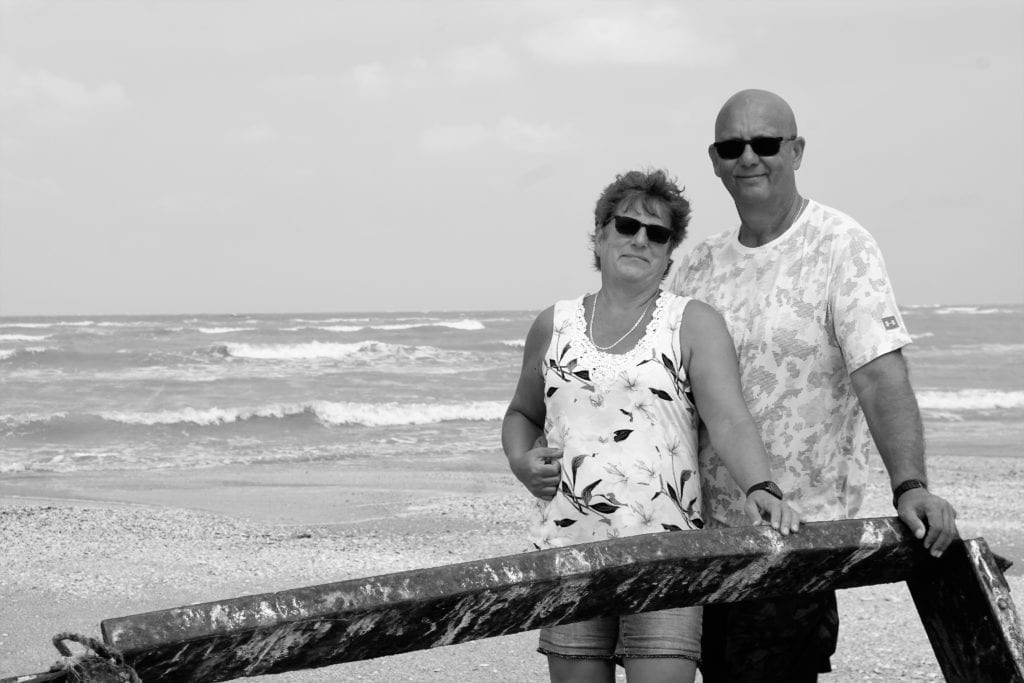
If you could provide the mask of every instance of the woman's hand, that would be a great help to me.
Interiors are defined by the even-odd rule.
[[[550,500],[556,495],[561,478],[561,460],[563,456],[563,449],[548,448],[546,438],[542,435],[535,440],[532,448],[516,458],[510,458],[510,466],[514,474],[532,495],[545,501]]]
[[[800,514],[783,501],[763,490],[757,490],[747,496],[745,508],[748,517],[753,524],[760,524],[767,523],[784,535],[798,532],[800,523]]]

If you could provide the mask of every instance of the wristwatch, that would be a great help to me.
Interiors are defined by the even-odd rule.
[[[755,484],[748,488],[746,492],[746,496],[750,496],[754,492],[761,490],[765,491],[777,499],[782,500],[783,498],[783,493],[778,484],[771,480],[767,480]]]
[[[901,496],[908,491],[918,488],[922,488],[927,490],[927,486],[923,481],[916,479],[907,479],[893,489],[893,505],[898,511],[898,501]]]

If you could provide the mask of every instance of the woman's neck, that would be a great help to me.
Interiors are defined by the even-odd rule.
[[[628,284],[613,285],[608,282],[602,282],[602,286],[597,295],[601,301],[602,310],[606,310],[618,312],[642,309],[650,303],[658,294],[660,290],[660,282],[652,287],[648,284],[632,286]]]

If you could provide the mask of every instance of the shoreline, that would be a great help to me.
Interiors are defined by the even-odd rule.
[[[189,604],[528,551],[524,509],[530,499],[499,456],[415,464],[410,461],[233,465],[197,470],[129,470],[66,473],[21,473],[0,475],[0,533],[5,549],[0,564],[0,676],[43,672],[57,657],[49,638],[62,630],[97,636],[102,619]],[[828,681],[897,680],[942,680],[937,665],[905,585],[892,584],[840,591],[841,638]],[[1020,613],[1024,588],[1024,503],[1017,498],[1024,462],[1000,457],[938,456],[929,459],[933,489],[951,499],[958,508],[963,537],[984,536],[994,552],[1015,561],[1007,575]],[[545,658],[535,653],[536,633],[526,633],[314,670],[253,678],[268,681],[404,680],[547,681]],[[884,472],[875,460],[862,517],[892,515]]]
[[[64,473],[29,472],[0,475],[0,505],[4,499],[41,500],[83,505],[100,504],[182,508],[270,524],[317,526],[391,517],[419,501],[516,489],[506,464],[495,460],[431,462],[429,468],[413,469],[409,461],[369,462],[363,461],[236,464],[199,468],[174,468],[77,471]]]

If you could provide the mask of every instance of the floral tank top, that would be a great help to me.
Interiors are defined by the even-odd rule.
[[[551,501],[539,501],[540,519],[533,528],[532,541],[540,549],[645,533],[702,528],[701,501],[696,465],[698,419],[680,351],[679,326],[688,299],[662,291],[642,340],[626,354],[608,354],[597,349],[588,337],[582,297],[555,303],[552,336],[544,361],[546,420],[543,428],[550,447],[563,449],[561,480],[558,491]]]

